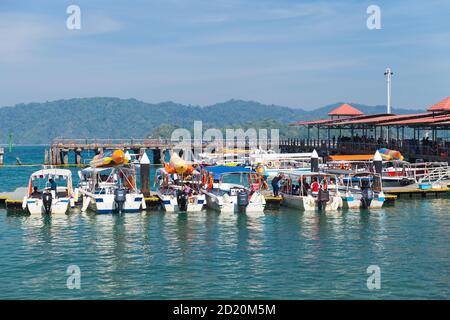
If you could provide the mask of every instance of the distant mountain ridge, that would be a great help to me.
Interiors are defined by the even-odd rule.
[[[103,97],[97,98],[78,98],[38,103],[19,104],[12,107],[0,107],[0,143],[6,143],[11,132],[15,143],[27,144],[50,143],[54,137],[79,138],[141,138],[149,136],[156,136],[167,135],[171,128],[180,127],[192,129],[194,120],[203,120],[203,126],[219,128],[241,126],[245,128],[250,126],[261,127],[269,126],[274,127],[279,126],[284,136],[296,136],[298,132],[295,128],[286,129],[289,123],[306,120],[326,118],[327,113],[342,103],[337,103],[329,105],[310,111],[298,108],[262,104],[254,101],[232,100],[204,107],[179,104],[170,101],[154,104],[132,99],[126,99]],[[385,113],[386,106],[368,106],[355,103],[350,103],[355,107],[368,114]],[[393,109],[393,113],[415,113],[418,109]]]

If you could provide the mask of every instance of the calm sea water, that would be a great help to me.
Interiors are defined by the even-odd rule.
[[[399,200],[395,205],[376,212],[345,212],[339,218],[321,214],[311,217],[284,208],[269,210],[263,217],[253,218],[242,215],[227,216],[207,211],[197,214],[167,214],[157,211],[119,216],[115,215],[82,215],[76,212],[64,217],[30,217],[0,209],[0,298],[67,299],[191,299],[250,298],[273,299],[398,299],[429,298],[448,299],[450,290],[450,225],[449,198],[437,199]],[[36,169],[32,167],[10,168],[0,168],[0,191],[10,190],[26,184],[29,174]],[[7,163],[14,162],[18,155],[24,163],[42,163],[43,147],[21,147],[7,155]],[[381,290],[368,291],[366,268],[371,265],[378,265],[381,270]],[[66,271],[69,265],[78,265],[81,271],[81,289],[68,290]]]

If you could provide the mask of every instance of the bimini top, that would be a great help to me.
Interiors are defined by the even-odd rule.
[[[72,174],[70,170],[64,169],[43,169],[33,173],[31,176],[33,178],[43,178],[46,176],[56,176],[67,177],[71,177]]]
[[[207,166],[203,168],[208,172],[213,174],[214,175],[214,179],[219,179],[221,175],[228,174],[232,174],[251,173],[255,173],[255,171],[249,168],[247,168],[239,166]]]
[[[317,172],[298,172],[286,171],[280,170],[279,172],[284,175],[288,176],[297,177],[305,177],[309,176],[314,177],[327,177],[336,178],[336,175],[331,173]]]
[[[84,173],[101,172],[114,169],[113,168],[113,167],[88,167],[81,170]]]

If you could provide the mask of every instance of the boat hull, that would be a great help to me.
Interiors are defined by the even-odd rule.
[[[315,211],[318,207],[318,203],[316,199],[310,195],[306,196],[293,195],[287,194],[282,194],[282,205],[293,208],[299,209],[302,211]],[[330,200],[326,203],[325,207],[325,211],[337,211],[343,207],[343,202],[340,196],[330,196]]]
[[[60,198],[52,201],[51,210],[50,214],[66,214],[68,210],[70,202],[70,198]],[[28,211],[31,215],[37,215],[44,214],[45,212],[42,199],[25,199],[26,203],[26,207]]]
[[[112,194],[102,194],[98,195],[96,194],[92,196],[85,195],[82,211],[86,211],[88,207],[93,211],[94,211],[98,214],[104,214],[117,213],[118,209],[117,205],[115,201],[115,196]],[[126,195],[126,199],[123,205],[122,212],[125,213],[135,213],[140,212],[142,205],[143,201],[143,194],[134,194],[130,193]]]
[[[266,202],[263,195],[259,193],[257,194],[253,194],[248,204],[245,208],[240,208],[237,203],[237,197],[225,195],[226,196],[220,196],[209,192],[205,192],[206,198],[206,203],[209,208],[222,213],[235,213],[244,212],[248,214],[263,214],[265,208]]]
[[[166,212],[200,212],[204,206],[206,201],[206,197],[202,194],[189,197],[186,211],[181,210],[178,205],[177,196],[170,194],[161,194],[159,191],[157,194],[161,201],[163,207]]]
[[[348,196],[344,196],[343,199],[344,209],[359,209],[363,207],[362,204],[361,197],[350,195]],[[385,201],[384,197],[382,196],[376,196],[376,197],[372,199],[368,208],[369,209],[380,209],[382,208]]]

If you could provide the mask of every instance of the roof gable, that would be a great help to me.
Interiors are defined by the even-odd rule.
[[[328,113],[329,116],[354,116],[363,115],[364,113],[350,105],[345,103]]]
[[[450,111],[450,97],[448,97],[428,108],[427,111]]]

